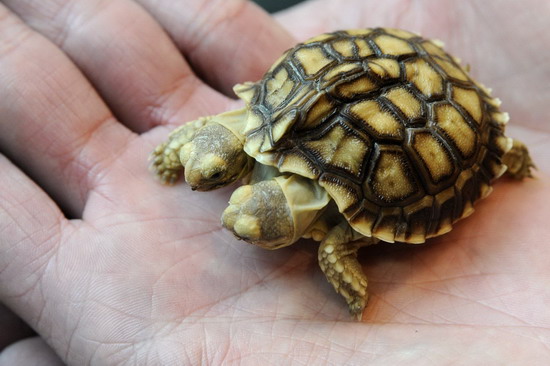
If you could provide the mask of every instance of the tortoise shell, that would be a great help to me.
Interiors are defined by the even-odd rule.
[[[440,42],[427,40],[403,30],[377,28],[373,29],[340,31],[321,35],[296,46],[281,57],[258,83],[248,83],[236,87],[235,92],[247,102],[249,111],[245,133],[245,151],[261,163],[277,167],[282,172],[295,173],[318,181],[335,201],[339,209],[354,229],[362,234],[390,242],[422,243],[426,239],[449,231],[453,223],[473,212],[472,203],[491,192],[490,183],[507,169],[501,162],[502,155],[511,148],[512,140],[503,135],[507,114],[498,111],[499,101],[490,97],[487,89],[472,79],[458,61],[443,50]]]

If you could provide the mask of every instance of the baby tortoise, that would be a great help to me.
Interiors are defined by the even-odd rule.
[[[491,97],[488,89],[472,79],[458,61],[443,50],[441,42],[427,40],[403,30],[378,28],[342,31],[319,35],[285,52],[259,82],[235,85],[234,91],[247,105],[242,109],[202,118],[179,127],[152,154],[152,170],[163,182],[172,184],[184,171],[186,180],[194,190],[207,191],[227,185],[241,178],[247,178],[249,183],[235,190],[222,217],[222,224],[239,238],[267,249],[286,247],[303,237],[321,241],[318,256],[320,266],[329,281],[348,303],[351,314],[360,318],[367,301],[367,280],[357,259],[358,248],[378,242],[424,243],[426,239],[449,232],[454,222],[471,215],[474,202],[489,195],[494,180],[506,172],[517,180],[531,175],[532,161],[524,144],[505,136],[504,131],[509,115],[499,111],[500,100]]]

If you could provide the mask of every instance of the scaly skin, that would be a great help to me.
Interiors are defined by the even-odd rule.
[[[362,235],[354,231],[346,222],[343,222],[329,231],[319,247],[318,254],[319,264],[327,279],[333,286],[338,293],[343,296],[347,303],[349,308],[350,314],[360,321],[364,310],[368,301],[367,278],[357,258],[359,248],[378,242],[378,240],[371,238],[366,238]]]
[[[536,167],[530,156],[528,149],[525,144],[515,139],[514,138],[513,143],[511,150],[506,153],[503,158],[503,163],[508,167],[506,174],[512,177],[512,178],[520,180],[529,177],[533,177],[532,173],[532,169],[536,169]]]
[[[175,129],[169,136],[167,141],[157,146],[150,156],[150,168],[154,175],[160,179],[162,183],[169,184],[174,184],[183,173],[183,165],[180,157],[180,153],[183,147],[192,141],[197,132],[207,123],[209,117],[204,117],[185,124]]]

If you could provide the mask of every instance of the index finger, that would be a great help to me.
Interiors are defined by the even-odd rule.
[[[211,85],[228,95],[232,95],[231,89],[235,83],[259,80],[278,57],[296,42],[283,27],[268,14],[252,2],[243,0],[180,1],[164,0],[134,0],[147,9],[163,26],[186,57],[196,72]]]

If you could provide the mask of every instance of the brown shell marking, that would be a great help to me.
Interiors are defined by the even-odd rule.
[[[453,223],[471,213],[473,202],[489,194],[491,182],[505,171],[500,159],[510,147],[510,139],[503,135],[507,115],[498,111],[498,100],[491,98],[487,89],[470,78],[465,70],[435,42],[429,41],[406,31],[376,28],[335,32],[318,36],[288,51],[256,85],[250,104],[250,114],[245,150],[262,163],[277,166],[281,171],[299,174],[319,181],[336,202],[340,210],[355,229],[363,234],[391,242],[422,243],[427,238],[450,231]]]

